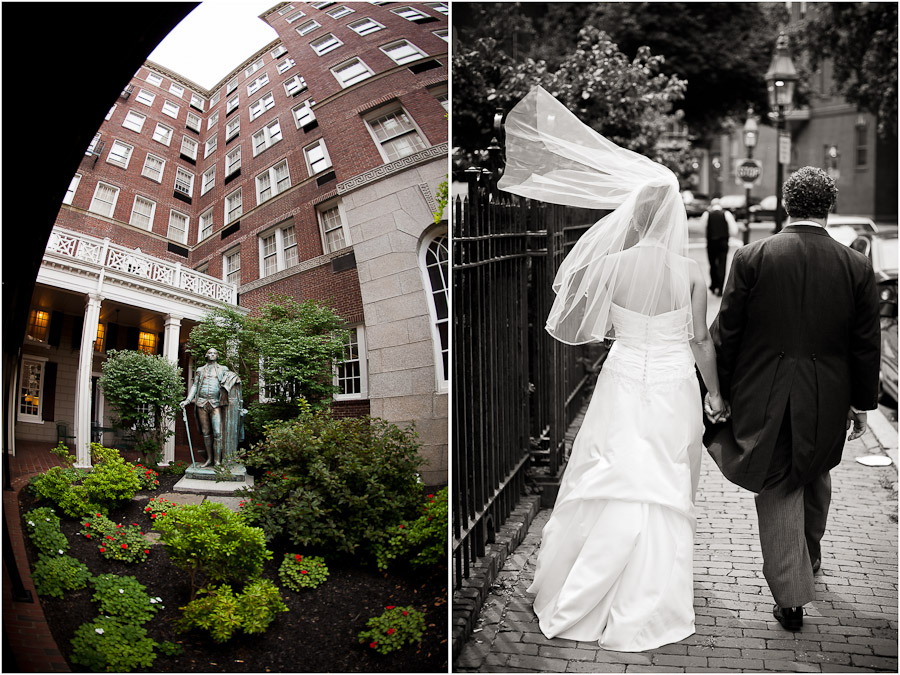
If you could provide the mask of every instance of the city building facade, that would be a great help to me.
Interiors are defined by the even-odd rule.
[[[346,322],[350,337],[344,360],[335,367],[335,415],[372,414],[402,426],[414,422],[426,461],[422,476],[429,485],[447,483],[448,297],[448,234],[436,194],[448,171],[448,9],[446,3],[293,3],[279,3],[260,16],[279,37],[246,58],[211,90],[148,60],[124,87],[90,145],[61,208],[38,275],[18,382],[11,393],[17,416],[6,425],[12,443],[68,444],[76,449],[79,466],[90,466],[89,441],[119,442],[96,382],[108,349],[131,348],[164,355],[181,364],[189,381],[194,366],[183,348],[191,329],[214,306],[229,305],[251,313],[277,294],[331,305]],[[187,453],[185,430],[180,420],[162,458],[165,464]]]

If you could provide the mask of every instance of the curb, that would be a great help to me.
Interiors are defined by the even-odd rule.
[[[471,568],[469,578],[463,579],[460,588],[454,590],[452,605],[452,658],[451,663],[456,661],[472,632],[476,620],[483,604],[490,592],[491,587],[502,569],[507,559],[524,539],[527,534],[532,522],[540,509],[540,495],[529,495],[522,497],[503,525],[499,529],[495,538],[495,542],[486,546],[485,555],[479,558]]]
[[[898,433],[878,408],[868,412],[868,421],[869,429],[873,434],[881,447],[882,451],[891,459],[895,470],[898,469]]]

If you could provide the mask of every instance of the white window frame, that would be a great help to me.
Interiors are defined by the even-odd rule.
[[[296,62],[291,58],[287,58],[276,65],[277,73],[281,74],[285,73],[296,65]]]
[[[106,162],[127,170],[134,151],[134,146],[123,142],[117,139],[114,139],[107,156]],[[120,146],[128,151],[124,156],[124,160],[113,159],[113,152],[117,146]]]
[[[162,107],[162,113],[175,119],[177,119],[180,112],[180,106],[173,103],[171,101],[165,100]]]
[[[323,1],[321,2],[311,2],[310,4],[313,8],[318,9],[323,9],[328,6],[335,3],[332,1]]]
[[[225,94],[226,96],[235,91],[238,85],[238,79],[236,75],[235,77],[230,80],[226,83],[226,90]]]
[[[253,74],[259,70],[264,67],[264,62],[262,57],[258,59],[245,69],[245,77],[249,77]]]
[[[113,104],[113,105],[108,112],[104,118],[105,121],[109,121],[113,115],[117,107],[117,104]]]
[[[212,235],[215,226],[214,223],[214,207],[210,207],[199,216],[198,223],[198,243],[206,239]],[[208,227],[205,232],[205,221],[207,221]]]
[[[249,119],[252,121],[261,116],[264,112],[273,108],[275,104],[273,92],[268,92],[252,104],[249,108]]]
[[[315,113],[312,109],[312,106],[315,105],[315,101],[311,98],[304,101],[292,109],[292,114],[295,121],[295,124],[298,129],[303,128],[313,123],[316,119]],[[304,110],[307,111],[302,114],[303,115],[297,114]]]
[[[376,111],[367,115],[364,119],[367,128],[385,163],[393,162],[425,149],[429,144],[426,137],[410,114],[400,105],[393,105]],[[373,124],[377,120],[393,114],[403,115],[411,123],[411,128],[401,130],[394,134],[383,139],[379,138]],[[389,155],[386,145],[394,140],[411,134],[415,134],[423,146],[411,152],[393,157]]]
[[[303,11],[299,10],[296,12],[286,17],[286,21],[289,25],[307,15]]]
[[[449,36],[448,29],[444,28],[443,29],[439,29],[432,32],[434,35],[449,43]]]
[[[163,80],[162,76],[159,75],[153,72],[149,72],[145,78],[148,83],[161,88]]]
[[[330,158],[324,139],[320,139],[302,149],[308,173],[310,177],[320,174],[332,168],[333,164]],[[315,148],[321,148],[323,156],[322,160],[315,161],[326,161],[327,165],[315,171],[313,169],[313,163],[310,159],[309,153]]]
[[[327,15],[334,19],[338,19],[348,15],[355,12],[355,10],[345,5],[341,5],[326,12]]]
[[[196,161],[198,157],[199,147],[198,141],[183,134],[183,138],[179,153]]]
[[[201,196],[214,187],[215,183],[216,166],[213,165],[205,171],[202,175]]]
[[[241,146],[238,145],[226,154],[225,163],[225,177],[229,176],[236,171],[241,168],[242,159],[241,152]],[[231,161],[231,157],[237,153],[237,159],[236,166],[234,166],[234,162]],[[230,163],[231,165],[234,168],[230,168]]]
[[[351,345],[355,337],[358,359],[346,359],[334,362],[333,373],[333,383],[338,389],[333,396],[334,400],[353,400],[364,399],[368,397],[367,355],[365,333],[365,327],[361,325],[345,327],[346,331],[351,332]],[[340,392],[341,382],[339,375],[339,367],[353,361],[359,361],[359,393],[344,393]]]
[[[135,227],[149,231],[152,231],[155,214],[156,202],[141,195],[135,195],[133,205],[129,219],[129,223]],[[135,211],[138,204],[138,200],[142,200],[150,204],[149,225],[145,226],[141,224],[134,223]],[[146,214],[139,214],[140,216],[144,216]]]
[[[285,90],[286,96],[291,97],[305,90],[307,86],[305,79],[299,74],[297,74],[282,83]]]
[[[223,253],[223,262],[222,266],[223,274],[223,280],[227,283],[235,283],[240,286],[241,280],[241,264],[240,247],[238,246]],[[230,261],[237,261],[237,267],[230,267]],[[230,277],[236,275],[236,280],[231,280]]]
[[[203,111],[205,107],[205,101],[202,97],[195,93],[191,91],[191,99],[190,104],[199,110]]]
[[[110,218],[113,218],[117,202],[120,192],[120,188],[111,184],[98,181],[90,204],[88,210],[93,213]],[[105,204],[108,203],[98,200],[98,193],[102,187],[104,187],[115,191],[112,201],[109,205],[109,214],[103,213],[95,208],[98,201]]]
[[[239,219],[243,215],[242,196],[242,188],[239,188],[228,194],[225,199],[225,223],[226,225]],[[236,208],[231,204],[236,196],[240,202]]]
[[[314,19],[312,19],[302,24],[295,29],[297,33],[301,36],[303,36],[322,26]]]
[[[209,116],[207,120],[207,131],[218,124],[219,116],[219,110]]]
[[[247,86],[247,92],[248,96],[252,95],[261,89],[261,88],[269,83],[269,77],[268,73],[264,73],[248,85]]]
[[[445,15],[449,15],[449,8],[446,2],[426,2],[426,6],[436,11]]]
[[[238,107],[239,103],[239,95],[236,95],[230,99],[226,103],[226,115]]]
[[[215,133],[210,137],[209,137],[205,143],[205,151],[204,158],[206,158],[217,149],[217,133]]]
[[[283,159],[259,174],[255,178],[256,201],[258,205],[273,198],[282,193],[291,187],[290,169],[286,159]],[[287,173],[287,184],[279,187],[277,179],[277,168],[283,166]],[[261,193],[260,180],[265,177],[269,180],[268,189],[271,191],[268,197],[262,198]]]
[[[173,94],[179,98],[183,98],[184,93],[186,88],[174,82],[173,81],[170,85],[168,92]]]
[[[448,88],[446,84],[437,86],[428,89],[429,93],[444,107],[445,111],[449,111],[449,101]]]
[[[271,57],[275,60],[279,58],[283,55],[287,53],[287,48],[282,44],[276,47],[275,49],[270,52]]]
[[[235,136],[240,133],[240,117],[238,116],[226,123],[226,142]]]
[[[74,177],[71,180],[69,186],[65,195],[62,203],[65,204],[71,205],[73,201],[76,192],[82,176],[81,174],[76,173]]]
[[[141,175],[153,181],[161,184],[163,179],[166,162],[165,158],[153,154],[148,152],[142,167]],[[153,171],[152,167],[148,175],[148,163],[152,160],[150,159],[157,160],[161,163],[159,170],[159,176],[157,179],[152,175]]]
[[[182,193],[189,197],[192,197],[193,188],[195,176],[194,174],[179,166],[180,167],[176,167],[176,171],[174,187],[175,191]],[[179,183],[179,178],[182,178],[181,184],[187,183],[187,190],[178,187]],[[183,180],[185,176],[190,180]]]
[[[428,56],[425,52],[409,41],[405,39],[401,39],[378,48],[396,63],[402,65],[419,60]],[[406,52],[399,56],[395,56],[391,50],[395,52]]]
[[[144,88],[139,88],[138,93],[135,98],[136,101],[148,106],[152,106],[155,100],[156,94],[148,90],[142,89]]]
[[[355,31],[358,35],[365,35],[376,32],[385,28],[385,26],[377,21],[369,17],[365,17],[349,23],[348,27]]]
[[[157,124],[152,137],[155,141],[168,147],[170,147],[172,139],[174,135],[174,129],[158,122]],[[164,130],[166,140],[160,140],[159,135],[160,137],[160,129]]]
[[[253,156],[256,157],[270,147],[283,140],[283,131],[280,124],[279,119],[275,119],[253,134],[251,141],[253,152]],[[272,128],[277,126],[277,132]]]
[[[196,131],[199,133],[202,129],[202,120],[199,116],[192,112],[188,111],[186,117],[186,125],[187,127]]]
[[[94,153],[99,142],[101,138],[101,134],[97,132],[94,136],[91,142],[85,152],[85,155],[89,156]]]
[[[44,398],[44,388],[46,372],[45,364],[50,360],[46,357],[30,355],[23,355],[22,362],[16,386],[16,422],[43,424],[42,409]],[[26,377],[26,372],[30,374],[32,366],[37,366],[40,371],[39,380],[37,388],[38,404],[36,413],[22,413],[23,393],[23,388]],[[26,395],[33,396],[34,392],[29,390]]]
[[[321,56],[337,49],[343,45],[343,42],[332,33],[327,33],[319,37],[309,43],[310,46],[317,55]]]
[[[420,270],[423,276],[423,289],[427,298],[426,303],[429,309],[430,324],[435,362],[435,380],[436,392],[445,393],[449,391],[449,372],[451,368],[449,351],[450,341],[449,333],[451,316],[449,267],[450,263],[448,250],[447,268],[440,270],[444,285],[443,292],[447,316],[442,319],[438,319],[434,297],[436,290],[432,286],[427,261],[429,250],[433,243],[443,237],[444,241],[444,247],[449,247],[449,240],[447,227],[443,225],[436,227],[423,238],[419,248],[419,262]],[[447,362],[446,373],[444,366],[444,347],[442,343],[439,324],[446,324],[445,332],[447,336]]]
[[[325,254],[343,249],[352,245],[348,221],[345,213],[342,201],[338,200],[318,205],[316,208],[317,219],[319,226],[323,250]],[[340,223],[339,227],[341,231],[342,239],[342,245],[337,248],[332,248],[329,242],[328,233],[337,230],[337,226],[331,228],[326,230],[326,223],[324,219],[325,213],[330,211],[336,208]]]
[[[335,66],[330,69],[333,75],[339,83],[342,88],[347,88],[372,76],[374,72],[363,60],[358,57],[354,57]],[[365,73],[360,73],[354,74],[352,78],[342,79],[339,73],[347,71],[353,66],[358,64],[364,68]]]
[[[132,110],[128,110],[122,124],[124,128],[140,133],[147,118],[143,115]]]
[[[286,226],[278,226],[265,232],[258,237],[259,260],[260,279],[266,277],[299,264],[299,255],[296,225],[292,222]],[[286,252],[287,248],[294,249],[295,261],[288,266]],[[285,232],[292,229],[293,243],[286,248],[285,243]],[[273,243],[273,251],[266,256],[266,240],[271,238]],[[267,258],[275,260],[273,269],[267,269],[266,262]]]
[[[433,17],[421,11],[410,6],[401,7],[389,10],[407,20],[413,22],[417,22]]]
[[[290,4],[285,7],[278,10],[277,15],[282,16],[287,13],[294,9],[294,5]]]
[[[209,106],[212,107],[216,105],[220,101],[221,97],[221,89],[218,89],[212,96],[209,101]]]
[[[173,209],[171,209],[167,233],[167,238],[183,244],[187,242],[187,236],[189,229],[190,215]],[[172,235],[172,229],[173,217],[184,216],[184,226],[183,233],[180,238]]]

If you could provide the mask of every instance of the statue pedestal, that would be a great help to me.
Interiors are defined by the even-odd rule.
[[[229,495],[244,487],[252,487],[254,483],[253,477],[247,474],[246,467],[240,464],[234,463],[227,465],[231,474],[218,476],[212,467],[201,468],[198,462],[187,469],[183,478],[179,480],[174,487],[175,492],[186,492],[202,494]]]
[[[247,477],[246,467],[241,464],[236,463],[232,463],[227,466],[229,473],[217,475],[213,467],[201,467],[199,462],[197,462],[186,469],[185,477],[191,479],[219,482],[239,482],[243,483]]]

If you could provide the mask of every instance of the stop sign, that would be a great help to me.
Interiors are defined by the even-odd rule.
[[[756,185],[761,178],[762,166],[760,161],[752,159],[744,159],[737,164],[736,171],[736,176],[739,181],[743,182],[745,186],[749,186]]]

